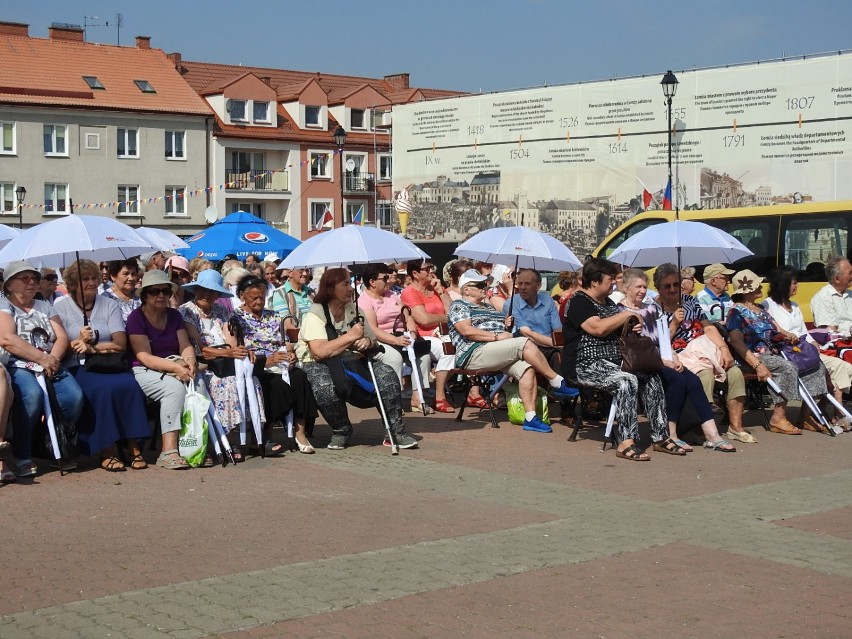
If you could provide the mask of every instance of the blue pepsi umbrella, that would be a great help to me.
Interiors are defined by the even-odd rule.
[[[211,260],[220,260],[230,253],[242,259],[252,253],[261,257],[274,251],[281,257],[285,257],[301,243],[298,239],[276,229],[258,217],[242,211],[237,211],[219,220],[202,232],[186,240],[189,248],[176,251],[186,258],[201,257]]]

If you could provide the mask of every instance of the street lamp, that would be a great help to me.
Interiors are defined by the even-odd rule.
[[[16,197],[18,206],[19,228],[23,229],[23,225],[22,210],[23,204],[26,197],[27,192],[26,188],[22,186],[18,186],[15,190]]]
[[[342,126],[338,126],[333,133],[334,140],[338,147],[338,153],[340,157],[340,188],[341,210],[341,226],[343,226],[345,222],[344,211],[344,167],[343,150],[346,142],[347,134],[345,130]]]
[[[677,199],[674,193],[674,186],[672,183],[672,99],[676,93],[678,82],[676,77],[671,70],[668,70],[661,81],[662,89],[667,102],[668,112],[668,182],[672,189],[672,196],[676,202]],[[677,204],[675,208],[677,212]]]

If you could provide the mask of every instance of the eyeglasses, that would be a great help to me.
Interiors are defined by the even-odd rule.
[[[388,274],[383,276],[380,276],[374,279],[379,280],[380,280],[384,282],[387,282],[389,278]]]
[[[149,295],[156,296],[161,296],[161,295],[170,297],[172,294],[172,287],[162,287],[158,288],[150,287],[146,289]]]
[[[48,274],[43,276],[43,279],[50,282],[54,282],[58,280],[58,276],[55,274]]]
[[[41,276],[37,274],[28,273],[13,277],[12,279],[24,282],[28,282],[33,281],[37,283],[41,280]]]
[[[471,286],[475,287],[479,289],[486,289],[487,287],[487,282],[483,281],[479,282],[470,282],[465,285],[467,286]]]

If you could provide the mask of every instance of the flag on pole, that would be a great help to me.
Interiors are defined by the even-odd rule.
[[[327,204],[325,210],[323,214],[318,221],[313,230],[320,231],[326,228],[334,228],[334,219],[332,214]]]
[[[646,211],[653,200],[653,196],[647,189],[643,189],[643,207]]]
[[[358,225],[363,225],[364,221],[363,216],[364,207],[362,203],[352,219],[352,223]]]
[[[662,210],[672,210],[672,190],[671,179],[667,183],[664,194],[663,201]]]

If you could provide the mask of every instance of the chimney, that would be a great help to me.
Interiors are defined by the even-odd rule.
[[[28,37],[28,24],[3,21],[0,21],[0,35],[7,36],[17,36]]]
[[[49,28],[49,39],[52,40],[70,41],[77,42],[84,42],[84,29],[78,25],[53,23]]]
[[[182,65],[182,56],[180,52],[174,52],[167,55],[167,56],[173,63],[175,67],[179,72],[183,72]]]
[[[150,36],[137,35],[135,41],[136,39],[136,47],[140,49],[151,49],[150,42]]]
[[[401,74],[385,75],[384,80],[395,90],[400,91],[410,89],[409,82],[410,73],[399,73]]]

